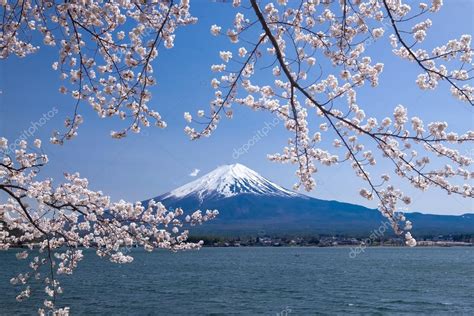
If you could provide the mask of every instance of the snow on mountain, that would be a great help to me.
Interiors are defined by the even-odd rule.
[[[235,164],[221,166],[196,180],[182,186],[160,197],[161,199],[176,198],[178,199],[190,196],[196,196],[202,201],[208,197],[229,197],[244,193],[264,195],[290,197],[303,196],[286,189],[268,180],[252,170],[241,164]]]

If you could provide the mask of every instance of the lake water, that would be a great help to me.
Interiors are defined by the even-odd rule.
[[[346,315],[350,314],[401,315],[474,315],[474,248],[369,248],[355,258],[349,258],[350,248],[206,248],[199,251],[176,253],[160,251],[149,254],[138,250],[134,252],[135,262],[128,265],[115,265],[88,252],[74,275],[66,278],[63,283],[65,292],[60,298],[60,303],[70,306],[73,315],[299,315]],[[23,262],[17,261],[13,251],[0,252],[0,315],[33,315],[44,296],[35,295],[28,301],[21,303],[15,301],[16,291],[9,281],[16,271],[25,271]]]

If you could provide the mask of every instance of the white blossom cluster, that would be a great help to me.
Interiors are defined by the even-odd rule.
[[[473,92],[474,88],[470,82],[471,76],[468,74],[473,71],[472,63],[473,51],[471,44],[472,35],[468,34],[464,34],[458,39],[449,40],[446,44],[429,49],[425,48],[421,48],[419,44],[423,42],[427,36],[428,29],[432,26],[432,22],[429,18],[411,26],[410,30],[407,29],[414,19],[408,15],[412,10],[410,6],[397,1],[384,1],[387,11],[388,19],[393,27],[395,33],[390,36],[390,40],[394,54],[404,59],[417,63],[423,71],[418,77],[416,82],[420,89],[436,89],[440,81],[448,81],[453,96],[462,101],[468,102],[469,104],[474,105],[474,96]],[[422,2],[419,5],[420,12],[416,13],[413,17],[418,17],[429,11],[435,12],[439,11],[443,3],[443,0],[433,0],[431,7]],[[406,34],[411,34],[413,38],[411,41],[407,38]],[[449,71],[448,62],[453,65]]]
[[[55,187],[51,179],[38,180],[37,176],[41,169],[48,161],[47,155],[27,151],[27,142],[22,141],[13,158],[7,154],[7,140],[0,137],[0,191],[4,197],[0,205],[0,249],[4,250],[20,245],[28,249],[17,253],[18,260],[29,260],[30,271],[19,275],[11,279],[12,284],[25,287],[17,297],[19,302],[28,298],[33,290],[29,284],[30,280],[43,280],[46,297],[40,315],[50,311],[57,315],[67,315],[69,310],[65,308],[56,308],[55,297],[63,292],[56,275],[71,274],[83,257],[83,249],[94,248],[98,256],[107,257],[111,262],[126,263],[133,261],[133,257],[122,250],[134,247],[143,247],[147,252],[157,248],[168,249],[174,251],[201,248],[202,241],[196,243],[188,242],[189,230],[185,227],[203,223],[218,216],[218,210],[197,211],[185,217],[182,209],[168,210],[160,202],[150,201],[145,205],[139,202],[131,203],[123,201],[113,202],[100,191],[94,191],[88,188],[88,180],[76,174],[65,174],[66,182]],[[34,143],[39,149],[42,143],[37,139]]]
[[[468,182],[474,175],[468,168],[473,161],[459,150],[461,145],[474,141],[474,131],[468,131],[460,135],[447,130],[448,124],[444,122],[425,123],[418,117],[409,118],[406,107],[398,104],[391,117],[379,118],[368,116],[357,99],[358,89],[366,85],[377,87],[384,66],[369,55],[368,49],[373,41],[379,40],[388,34],[396,55],[408,60],[417,62],[423,71],[416,83],[423,89],[436,87],[439,80],[448,82],[455,97],[472,104],[472,88],[468,83],[472,76],[469,66],[472,62],[471,35],[462,35],[459,40],[451,40],[444,46],[434,48],[430,55],[423,49],[414,50],[413,45],[404,38],[407,33],[411,34],[416,44],[423,43],[432,24],[431,19],[423,19],[424,15],[440,11],[442,0],[434,0],[429,4],[422,2],[415,8],[401,0],[349,0],[332,2],[320,0],[286,1],[267,1],[249,0],[247,13],[238,12],[232,24],[226,32],[222,26],[213,25],[210,31],[213,36],[225,36],[237,46],[234,51],[221,51],[219,64],[212,65],[210,69],[218,75],[210,81],[216,97],[210,102],[210,113],[206,116],[201,109],[195,119],[190,113],[185,113],[186,121],[206,125],[201,131],[187,125],[185,132],[193,139],[208,136],[215,130],[223,116],[232,117],[232,104],[239,104],[255,110],[269,111],[284,121],[285,127],[292,135],[282,153],[269,155],[270,160],[298,165],[296,174],[299,180],[294,189],[302,187],[309,191],[316,187],[314,176],[318,169],[316,165],[331,166],[341,163],[349,163],[368,188],[360,191],[361,197],[379,200],[379,209],[391,222],[396,233],[401,234],[405,231],[406,244],[413,247],[417,243],[409,232],[412,226],[399,211],[399,202],[410,205],[411,199],[391,184],[389,174],[371,175],[379,159],[386,159],[393,164],[393,175],[398,175],[416,188],[424,190],[430,187],[441,188],[449,194],[458,194],[468,198],[474,198],[474,191]],[[438,64],[440,60],[462,65],[450,72],[445,64]],[[398,26],[412,23],[410,31],[402,31]],[[321,144],[324,138],[332,143],[333,149]],[[332,69],[322,65],[332,64]]]
[[[427,90],[431,90],[436,89],[440,81],[447,80],[450,84],[450,90],[453,96],[472,105],[474,104],[474,87],[469,83],[472,77],[468,74],[473,71],[472,64],[473,50],[471,47],[471,35],[464,35],[459,39],[451,40],[443,46],[436,47],[432,49],[431,54],[425,49],[417,49],[416,51],[410,48],[399,37],[402,44],[399,48],[398,39],[393,40],[394,51],[397,56],[410,61],[417,62],[421,67],[424,72],[418,75],[416,82],[420,89]],[[449,70],[445,63],[450,61],[453,62],[458,61],[460,64],[459,68]],[[425,32],[422,30],[414,32],[415,36],[420,32]],[[467,67],[464,65],[471,65],[471,68]],[[417,42],[423,41],[416,38]]]
[[[23,57],[36,52],[42,46],[53,46],[59,49],[58,59],[52,64],[52,68],[59,72],[65,84],[58,89],[61,93],[71,95],[75,102],[75,108],[73,116],[65,121],[66,132],[62,133],[54,132],[51,142],[60,143],[77,135],[77,130],[83,119],[78,112],[79,103],[87,103],[102,118],[115,116],[130,122],[124,130],[110,132],[113,138],[124,138],[128,132],[138,133],[143,126],[147,127],[153,124],[164,129],[167,125],[158,112],[148,106],[151,99],[150,87],[156,84],[152,62],[158,57],[158,47],[172,48],[174,44],[175,32],[178,27],[196,22],[189,12],[190,7],[189,0],[173,1],[139,1],[133,0],[115,1],[42,1],[22,0],[20,1],[2,1],[0,6],[3,17],[0,33],[0,58],[4,59],[12,55]],[[34,42],[38,37],[34,32],[41,34],[42,42]]]

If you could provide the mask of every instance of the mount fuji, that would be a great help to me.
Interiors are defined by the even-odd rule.
[[[218,209],[220,214],[217,219],[198,227],[193,227],[193,232],[228,235],[265,233],[314,234],[337,234],[359,236],[366,236],[379,227],[387,220],[376,210],[357,205],[335,201],[321,200],[291,191],[274,183],[241,164],[234,164],[221,166],[196,180],[154,198],[170,208],[180,207],[189,212],[198,209]],[[414,223],[413,234],[453,234],[474,233],[474,214],[465,214],[460,216],[440,215],[432,215],[417,213],[406,213],[406,217]]]
[[[254,171],[241,164],[221,166],[209,173],[198,179],[176,189],[160,197],[162,199],[174,198],[175,199],[180,199],[192,196],[197,197],[202,202],[208,198],[226,198],[236,196],[240,194],[249,194],[284,197],[297,197],[301,195],[284,188],[264,178]]]

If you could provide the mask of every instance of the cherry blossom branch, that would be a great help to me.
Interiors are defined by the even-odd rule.
[[[123,120],[130,120],[129,124],[120,131],[112,131],[111,136],[115,138],[123,138],[130,132],[137,133],[144,127],[148,127],[153,123],[162,129],[167,125],[159,113],[149,108],[148,104],[151,99],[150,87],[156,84],[152,63],[157,58],[159,47],[172,48],[174,44],[175,32],[178,27],[195,23],[197,19],[191,16],[189,0],[148,2],[130,1],[126,2],[114,1],[108,3],[71,1],[42,3],[35,0],[24,0],[0,5],[3,15],[0,38],[0,58],[5,59],[12,55],[23,57],[36,52],[42,46],[59,46],[59,58],[51,67],[59,72],[65,83],[59,90],[64,94],[70,94],[75,101],[73,115],[65,120],[66,130],[62,133],[54,131],[51,142],[61,144],[77,135],[77,131],[83,120],[81,103],[88,103],[101,118],[118,117]],[[37,43],[33,32],[39,32],[43,39],[43,43]]]
[[[376,63],[365,52],[370,43],[384,36],[385,29],[373,26],[388,17],[383,11],[383,2],[358,3],[348,0],[339,2],[341,13],[336,13],[337,6],[319,8],[318,4],[308,1],[293,2],[279,1],[278,6],[270,1],[250,0],[251,8],[264,33],[253,30],[261,38],[265,36],[265,41],[259,44],[261,54],[256,54],[254,64],[264,59],[265,45],[268,54],[272,59],[274,81],[258,85],[251,81],[254,67],[247,71],[243,82],[231,81],[238,73],[231,73],[213,79],[211,83],[216,92],[216,98],[211,104],[220,104],[221,89],[228,89],[222,82],[233,82],[231,89],[226,92],[226,107],[230,108],[233,103],[245,105],[255,110],[267,110],[284,120],[286,129],[295,136],[289,140],[282,154],[269,155],[270,160],[286,163],[295,163],[298,167],[296,174],[299,180],[295,188],[302,186],[308,191],[314,189],[316,184],[313,175],[317,172],[316,163],[331,167],[339,163],[350,162],[355,174],[368,184],[369,190],[361,189],[359,194],[368,199],[378,198],[380,211],[391,221],[395,231],[400,234],[404,231],[408,246],[417,244],[410,233],[411,225],[399,211],[398,201],[410,205],[411,199],[389,183],[389,174],[381,174],[382,181],[380,185],[369,172],[369,168],[376,165],[376,155],[393,163],[393,172],[418,189],[425,190],[429,187],[437,187],[451,194],[456,194],[469,198],[474,198],[473,188],[467,183],[459,183],[471,178],[474,174],[465,168],[472,164],[472,159],[462,154],[454,148],[474,142],[474,131],[467,131],[460,135],[447,130],[448,124],[444,122],[432,122],[427,124],[427,131],[422,120],[417,117],[409,118],[405,106],[399,105],[394,108],[393,118],[385,117],[380,122],[374,117],[368,117],[357,101],[357,89],[367,83],[376,88],[384,64]],[[442,48],[435,50],[438,57],[452,59],[459,53],[462,63],[471,59],[470,37],[463,35],[460,41],[450,41],[451,53]],[[233,27],[226,34],[232,43],[237,43],[241,40],[248,45],[253,41],[243,38],[255,24],[239,12],[235,16]],[[420,3],[421,11],[413,16],[406,17],[411,8],[399,1],[389,8],[400,17],[396,23],[412,21],[426,13],[438,11],[439,3],[435,1],[430,9]],[[333,142],[337,154],[321,147],[322,133],[318,132],[310,137],[309,119],[314,116],[318,122],[320,131],[334,133],[336,137]],[[320,60],[326,58],[337,69],[324,78]],[[199,132],[188,126],[185,131],[192,139],[210,135],[210,128]],[[426,21],[413,26],[413,36],[420,37],[420,31],[429,27],[431,22]],[[450,76],[460,81],[467,80],[469,71],[455,70]],[[220,53],[225,63],[239,60],[231,51]],[[431,57],[423,53],[417,57],[426,66],[433,67]],[[220,26],[212,25],[211,30],[212,35],[222,35]],[[347,97],[348,110],[343,110],[340,105],[342,97]],[[245,56],[247,47],[238,47],[239,57]],[[213,69],[225,69],[226,64],[212,65]],[[185,119],[193,123],[192,115],[186,112]],[[318,62],[321,69],[317,72],[311,68]],[[444,160],[449,161],[440,168],[436,167]],[[197,115],[204,118],[204,111],[200,110]],[[213,131],[218,121],[211,121]],[[376,148],[375,152],[365,148],[368,146]],[[421,155],[415,148],[421,148]],[[270,67],[264,67],[261,72],[265,71]],[[240,89],[244,96],[239,96]],[[337,68],[342,69],[338,75]]]
[[[41,315],[47,310],[57,314],[69,312],[67,308],[56,307],[56,297],[63,292],[56,275],[71,274],[83,257],[81,248],[95,248],[98,255],[116,263],[127,263],[133,260],[127,249],[133,247],[143,247],[147,252],[159,248],[174,251],[200,248],[203,241],[196,243],[188,242],[189,232],[186,226],[193,226],[214,219],[219,213],[215,210],[207,210],[205,214],[198,210],[184,217],[183,209],[168,210],[160,203],[152,200],[145,206],[140,203],[128,203],[124,201],[113,203],[101,191],[93,191],[88,188],[88,181],[77,174],[65,174],[66,182],[54,188],[51,179],[37,180],[38,171],[49,161],[45,155],[27,151],[27,142],[22,140],[13,160],[6,153],[8,143],[5,138],[0,138],[0,152],[3,157],[0,166],[0,193],[4,193],[7,198],[0,201],[0,249],[22,246],[30,249],[17,253],[18,259],[25,259],[31,254],[37,253],[29,264],[31,271],[11,279],[11,284],[21,284],[26,286],[17,297],[18,302],[30,297],[33,289],[27,284],[32,277],[41,279],[41,268],[45,266],[48,272],[43,278],[47,298],[39,311]],[[39,148],[42,142],[35,140],[35,146]]]
[[[463,89],[454,82],[452,77],[448,76],[437,70],[433,67],[429,68],[424,65],[424,62],[431,61],[431,60],[445,57],[449,55],[456,54],[459,52],[464,52],[466,49],[461,49],[456,51],[452,51],[437,55],[432,57],[421,59],[418,56],[406,43],[401,35],[396,22],[393,16],[392,11],[388,4],[386,0],[383,0],[383,3],[386,10],[392,26],[398,40],[417,64],[427,73],[429,74],[431,80],[431,73],[442,79],[448,81],[451,86],[463,97],[460,99],[469,102],[473,107],[474,103],[474,97],[471,92],[467,89]],[[473,50],[469,48],[470,53]]]

